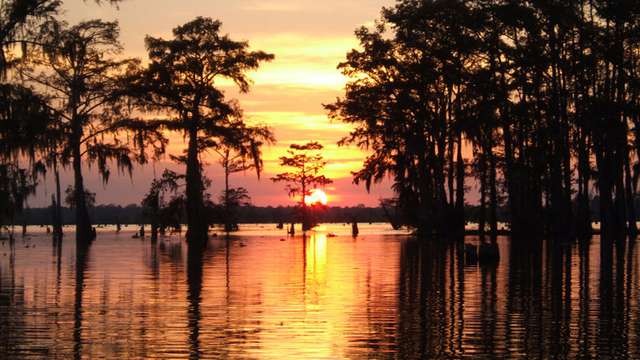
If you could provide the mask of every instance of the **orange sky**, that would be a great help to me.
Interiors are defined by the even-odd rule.
[[[200,16],[216,18],[223,22],[223,31],[236,40],[249,40],[252,49],[275,53],[276,59],[251,75],[254,84],[249,94],[239,96],[231,84],[221,83],[229,97],[238,98],[249,122],[266,123],[274,129],[278,141],[276,145],[265,149],[266,172],[260,182],[254,174],[236,175],[232,180],[234,185],[248,187],[255,205],[278,205],[291,204],[280,184],[272,184],[268,178],[279,170],[277,159],[291,143],[315,140],[326,146],[324,155],[328,162],[325,174],[335,180],[335,184],[327,188],[330,204],[339,206],[363,204],[376,205],[380,197],[390,195],[388,183],[367,194],[363,187],[352,186],[350,172],[360,167],[365,154],[354,148],[339,148],[335,143],[349,132],[349,126],[328,120],[322,104],[331,102],[341,94],[346,80],[336,68],[349,50],[358,45],[353,33],[358,26],[371,24],[378,17],[381,7],[393,4],[393,0],[312,1],[308,0],[125,0],[118,9],[105,5],[99,6],[80,0],[67,0],[63,17],[72,23],[95,18],[119,21],[126,55],[146,59],[143,40],[146,35],[170,37],[172,28]],[[113,176],[105,187],[90,169],[86,177],[90,189],[97,193],[97,203],[137,204],[146,191],[154,172],[159,175],[165,167],[180,170],[167,159],[150,166],[136,169],[132,180],[127,175]],[[214,157],[208,157],[207,175],[214,180],[211,191],[217,194],[220,189],[220,172]],[[171,152],[180,151],[185,146],[181,134],[172,137]],[[38,195],[37,203],[47,203],[49,196]],[[63,177],[65,188],[71,179],[68,175]],[[54,188],[47,183],[45,192]]]

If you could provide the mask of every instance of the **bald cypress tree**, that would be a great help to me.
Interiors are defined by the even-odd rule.
[[[269,128],[265,126],[253,126],[251,127],[243,127],[240,131],[242,137],[231,142],[224,138],[221,143],[217,144],[214,150],[219,155],[219,162],[224,172],[224,188],[220,197],[223,212],[222,217],[224,228],[227,233],[238,229],[236,209],[241,205],[248,205],[250,198],[248,192],[244,187],[233,188],[230,184],[230,177],[232,174],[254,170],[259,179],[263,169],[262,152],[261,147],[265,144],[271,144],[275,143],[275,137]]]
[[[334,103],[326,106],[332,118],[354,124],[356,129],[341,144],[356,144],[373,152],[360,171],[355,174],[355,182],[365,182],[367,188],[389,175],[394,178],[394,189],[408,221],[425,234],[461,234],[464,230],[464,201],[466,164],[462,156],[465,129],[461,126],[469,104],[464,99],[470,77],[480,60],[478,52],[478,31],[483,22],[476,9],[461,1],[399,1],[396,6],[383,11],[382,19],[374,29],[360,28],[355,32],[363,50],[352,50],[339,67],[346,76],[354,79],[347,85],[345,96]]]
[[[466,141],[474,151],[468,155],[474,166],[485,220],[489,219],[492,235],[497,234],[497,209],[503,194],[511,231],[517,238],[548,236],[559,241],[592,235],[590,201],[598,196],[603,239],[619,239],[637,234],[635,201],[639,173],[637,65],[638,44],[633,35],[638,30],[639,8],[635,2],[592,1],[559,1],[525,2],[488,0],[477,1],[399,0],[396,5],[385,9],[375,28],[360,28],[355,32],[362,48],[350,52],[339,67],[351,81],[347,84],[344,96],[326,107],[331,117],[355,125],[355,130],[342,144],[355,144],[372,152],[354,179],[369,186],[389,175],[393,177],[397,199],[409,223],[426,233],[451,234],[452,214],[464,204],[465,162],[460,151]]]
[[[16,75],[20,72],[19,68],[50,45],[47,38],[51,34],[49,30],[62,24],[56,19],[63,1],[57,0],[8,0],[0,2],[0,76],[3,82],[0,102],[4,105],[2,123],[2,131],[6,131],[0,140],[3,150],[3,162],[11,161],[15,167],[17,159],[14,155],[17,151],[21,152],[22,159],[27,159],[33,169],[43,173],[42,164],[54,171],[57,195],[54,199],[54,240],[59,239],[62,235],[60,202],[61,202],[59,171],[59,166],[64,166],[66,161],[58,152],[61,139],[65,137],[64,130],[60,125],[58,115],[44,106],[46,99],[39,94],[39,90],[25,89],[24,78]],[[108,2],[115,5],[121,0],[111,0],[107,1],[95,0],[96,3]],[[40,107],[45,110],[36,110]]]
[[[323,150],[323,146],[317,142],[310,142],[305,144],[292,144],[287,151],[287,155],[280,157],[280,166],[291,169],[291,170],[275,175],[271,180],[276,183],[282,182],[285,183],[287,193],[292,197],[300,197],[298,202],[301,212],[301,219],[303,231],[309,230],[312,226],[308,212],[308,207],[306,201],[306,197],[310,195],[313,189],[331,184],[333,181],[322,174],[321,173],[326,163],[319,151]]]
[[[152,154],[157,155],[164,151],[165,140],[155,124],[136,118],[132,115],[127,96],[130,73],[138,64],[132,59],[116,60],[115,56],[122,50],[118,41],[119,31],[117,23],[92,20],[69,26],[62,22],[51,22],[43,29],[41,37],[43,45],[25,64],[20,73],[27,81],[46,95],[48,108],[59,122],[56,126],[64,135],[54,152],[64,161],[71,164],[74,176],[73,186],[76,221],[76,238],[79,243],[86,243],[94,238],[85,197],[86,191],[83,173],[83,164],[96,165],[105,182],[109,180],[112,164],[116,165],[119,171],[131,173],[134,162],[146,162],[149,156],[148,145],[153,148]]]
[[[242,93],[249,91],[250,83],[246,73],[259,67],[260,63],[272,60],[273,55],[260,51],[250,51],[248,43],[233,40],[227,35],[220,34],[221,22],[207,18],[199,17],[173,30],[173,39],[156,38],[148,36],[146,42],[150,62],[143,74],[137,87],[142,104],[149,110],[168,116],[163,122],[167,129],[181,132],[189,139],[186,154],[186,207],[189,239],[190,243],[199,246],[205,243],[207,237],[208,221],[205,215],[204,192],[200,154],[207,149],[215,148],[223,143],[235,144],[242,141],[245,126],[238,103],[227,99],[216,83],[222,79],[228,79],[234,82]]]

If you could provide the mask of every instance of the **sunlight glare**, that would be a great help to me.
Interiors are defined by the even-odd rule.
[[[328,197],[324,191],[319,189],[315,189],[311,191],[310,195],[306,196],[305,199],[305,203],[308,205],[327,205],[328,201]]]

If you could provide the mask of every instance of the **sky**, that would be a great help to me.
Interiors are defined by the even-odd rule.
[[[367,153],[353,147],[338,147],[336,143],[350,132],[350,125],[329,120],[322,104],[331,103],[342,94],[346,80],[336,68],[349,50],[358,46],[353,30],[361,26],[371,26],[383,7],[393,5],[393,0],[175,0],[126,0],[117,7],[94,4],[90,1],[66,0],[62,17],[71,24],[90,19],[118,20],[121,30],[120,38],[124,48],[124,55],[145,60],[144,36],[171,38],[172,28],[201,16],[219,19],[223,22],[222,32],[227,33],[235,40],[247,40],[252,50],[261,50],[275,54],[275,60],[260,67],[258,71],[250,73],[253,85],[249,94],[239,94],[232,85],[222,87],[228,97],[239,99],[248,123],[262,123],[272,127],[278,141],[276,145],[264,148],[265,171],[259,181],[254,173],[237,174],[232,177],[232,186],[245,186],[249,191],[254,205],[273,206],[292,204],[281,184],[274,184],[268,179],[281,170],[278,164],[278,157],[283,155],[290,144],[317,140],[325,146],[323,154],[328,163],[324,173],[335,182],[326,188],[330,205],[345,206],[362,204],[370,206],[377,205],[380,198],[391,196],[390,185],[387,181],[367,193],[363,186],[352,185],[351,172],[360,168]],[[97,203],[129,204],[139,203],[154,176],[160,175],[165,168],[182,170],[167,157],[152,164],[136,167],[132,176],[114,173],[107,184],[103,184],[95,169],[88,168],[84,171],[87,187],[96,194]],[[216,194],[221,190],[222,174],[214,155],[205,155],[205,174],[214,181],[210,192]],[[53,187],[49,178],[32,205],[48,205]],[[186,145],[181,134],[175,134],[171,136],[170,152],[179,153]],[[63,188],[71,183],[72,178],[69,173],[63,175]]]

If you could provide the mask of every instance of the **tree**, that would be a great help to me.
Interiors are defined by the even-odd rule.
[[[14,66],[16,60],[13,56],[12,49],[17,45],[23,45],[22,48],[25,49],[26,45],[36,43],[37,26],[49,20],[56,14],[61,3],[59,0],[11,0],[0,3],[0,71],[2,75],[6,75],[8,70]]]
[[[43,149],[42,144],[46,139],[45,134],[52,115],[44,105],[41,97],[26,88],[9,84],[0,84],[0,147],[0,184],[3,194],[0,198],[0,207],[4,213],[3,220],[13,220],[22,210],[29,196],[35,193],[35,188],[38,182],[38,177],[44,174],[44,164],[38,158],[39,151]]]
[[[248,163],[238,154],[232,153],[232,148],[225,147],[216,151],[220,157],[219,161],[224,171],[224,188],[219,200],[222,205],[222,213],[221,220],[223,221],[224,229],[227,234],[232,231],[236,231],[238,228],[235,212],[237,207],[250,202],[250,197],[247,190],[243,187],[231,188],[229,182],[230,175],[235,173],[247,171],[253,167],[253,164]]]
[[[3,100],[0,104],[0,158],[4,162],[26,169],[39,176],[45,176],[48,169],[52,169],[54,173],[56,194],[53,198],[53,238],[55,243],[62,237],[61,196],[59,166],[66,165],[61,157],[56,154],[64,134],[57,126],[59,122],[56,115],[49,108],[44,98],[30,89],[20,85],[10,84],[1,84],[0,96]],[[17,174],[15,171],[7,174]]]
[[[76,192],[73,187],[74,186],[69,185],[65,191],[65,201],[64,199],[65,204],[71,208],[76,208]],[[95,206],[95,200],[96,194],[85,189],[84,198],[84,203],[86,204],[87,208],[91,208]]]
[[[148,110],[157,111],[169,117],[164,122],[167,129],[183,132],[188,139],[188,145],[186,159],[186,206],[188,229],[188,242],[199,245],[204,244],[207,238],[208,221],[205,216],[204,193],[205,188],[202,180],[200,154],[208,148],[215,148],[222,143],[236,144],[244,138],[242,131],[245,127],[237,102],[227,100],[221,90],[216,87],[216,81],[224,78],[232,80],[239,88],[241,92],[248,92],[250,83],[245,72],[258,68],[261,62],[273,60],[273,55],[260,51],[248,51],[248,43],[232,41],[227,35],[220,35],[221,22],[200,17],[173,30],[173,39],[168,40],[147,36],[146,41],[150,62],[138,85],[137,90],[143,103]]]
[[[43,28],[57,21],[55,17],[58,13],[62,4],[62,0],[5,0],[0,3],[0,74],[3,81],[8,71],[13,68],[20,61],[15,56],[13,50],[18,44],[21,48],[22,58],[28,57],[30,48],[35,47],[41,48],[44,44],[41,38]],[[123,0],[95,0],[94,3],[100,4],[106,2],[116,5]]]
[[[55,153],[64,163],[71,162],[74,175],[74,185],[77,241],[88,242],[93,235],[86,202],[82,164],[97,165],[103,180],[107,182],[111,173],[110,164],[115,163],[119,171],[127,171],[130,175],[134,161],[146,163],[148,156],[146,147],[151,146],[156,156],[163,152],[166,140],[153,122],[133,118],[127,96],[129,79],[138,62],[130,59],[114,60],[122,49],[118,41],[119,31],[117,23],[92,20],[68,27],[65,23],[52,22],[43,31],[43,49],[25,65],[22,74],[33,86],[45,92],[48,106],[60,122],[57,126],[65,135]]]
[[[398,0],[395,6],[384,9],[374,29],[360,28],[355,32],[362,49],[351,51],[339,67],[349,79],[344,96],[326,107],[331,117],[355,125],[355,130],[340,144],[354,144],[371,151],[361,171],[355,173],[354,182],[364,182],[367,187],[389,175],[393,177],[397,200],[408,221],[424,233],[445,235],[465,229],[459,212],[464,208],[465,160],[461,155],[464,142],[470,143],[476,179],[480,184],[480,218],[484,220],[487,206],[492,238],[497,234],[497,208],[501,197],[499,184],[504,183],[511,231],[515,238],[538,238],[545,235],[557,240],[592,235],[589,204],[594,186],[598,193],[604,247],[609,247],[611,239],[620,240],[637,234],[635,201],[640,170],[639,110],[637,37],[640,9],[636,2],[580,1],[523,2],[488,0],[466,1],[426,0]]]
[[[222,205],[222,213],[220,217],[224,226],[224,230],[228,237],[230,232],[239,231],[238,218],[238,209],[243,206],[251,206],[251,198],[247,189],[243,187],[235,187],[223,190],[219,198],[219,200]]]
[[[286,183],[286,190],[290,197],[294,197],[299,196],[299,205],[301,209],[303,231],[309,230],[311,226],[309,219],[307,206],[305,198],[311,194],[312,190],[320,186],[325,186],[333,182],[321,173],[326,163],[319,151],[323,150],[323,145],[317,142],[310,142],[302,145],[296,144],[292,144],[287,151],[287,156],[280,157],[280,166],[293,168],[293,171],[281,173],[272,178],[272,182],[282,182]]]
[[[53,24],[58,24],[56,17],[62,4],[61,0],[8,0],[0,2],[0,77],[3,82],[0,102],[10,108],[12,103],[22,103],[21,107],[13,107],[14,111],[9,114],[13,116],[19,113],[15,109],[21,109],[17,118],[4,117],[2,121],[6,124],[13,122],[24,125],[23,118],[29,118],[29,126],[23,127],[14,126],[12,130],[39,130],[39,132],[20,133],[13,131],[2,137],[3,151],[22,151],[32,166],[39,166],[44,164],[53,169],[56,180],[56,196],[54,200],[54,242],[62,237],[61,214],[61,197],[58,167],[62,159],[56,154],[59,137],[65,135],[54,125],[57,120],[57,115],[47,111],[37,110],[46,100],[36,92],[24,88],[22,77],[15,77],[15,68],[31,58],[31,49],[42,50],[46,40],[42,37],[47,33],[46,29]],[[107,1],[95,0],[96,3],[108,2],[115,6],[121,0],[111,0]],[[20,52],[14,51],[16,47],[20,48]],[[4,130],[13,126],[4,126]],[[16,98],[22,96],[22,101]],[[6,152],[3,156],[6,162]]]
[[[34,194],[37,186],[37,180],[38,174],[30,172],[26,169],[20,168],[12,164],[6,164],[2,163],[0,167],[0,223],[4,225],[8,221],[12,228],[15,223],[15,216],[21,214],[25,206],[28,196]],[[13,230],[11,230],[11,238],[13,238]]]
[[[226,232],[234,231],[238,229],[236,211],[239,206],[248,205],[250,200],[247,190],[242,187],[234,188],[230,187],[229,179],[232,174],[255,169],[257,175],[259,179],[262,168],[262,159],[261,148],[263,144],[271,144],[275,143],[275,139],[269,128],[265,126],[257,126],[255,127],[246,127],[243,132],[244,136],[240,141],[234,140],[234,143],[224,142],[220,143],[214,150],[219,155],[219,162],[223,169],[224,173],[224,189],[220,198],[223,209],[222,219],[224,226]]]
[[[354,144],[372,152],[354,178],[355,183],[364,183],[368,189],[388,175],[393,177],[396,196],[406,219],[423,234],[458,235],[464,233],[464,181],[466,165],[462,156],[464,129],[461,125],[467,104],[463,100],[470,76],[479,62],[477,41],[478,31],[483,22],[469,2],[457,1],[399,1],[395,7],[384,9],[381,21],[372,29],[362,27],[355,32],[362,49],[349,51],[346,61],[338,66],[346,77],[353,79],[346,86],[345,96],[326,106],[330,117],[354,125],[356,129],[339,144],[346,145]]]
[[[159,231],[162,235],[166,227],[173,226],[180,222],[182,206],[184,199],[178,192],[179,188],[185,186],[179,182],[184,179],[184,175],[179,175],[172,171],[165,169],[161,177],[153,180],[148,193],[144,197],[141,204],[144,216],[151,222],[151,237],[152,241],[157,240]],[[168,194],[173,194],[170,198],[165,197]]]
[[[63,235],[62,226],[60,168],[68,165],[68,161],[57,153],[66,135],[60,126],[60,122],[57,116],[49,107],[45,98],[28,88],[19,85],[5,84],[2,88],[0,97],[4,99],[0,108],[0,157],[3,161],[22,167],[30,168],[32,172],[41,176],[46,176],[50,169],[54,172],[55,193],[52,197],[53,239],[55,244]]]
[[[14,50],[17,45],[21,45],[22,58],[27,57],[29,45],[37,43],[37,33],[40,25],[47,21],[52,21],[52,16],[57,13],[60,1],[54,0],[11,0],[0,3],[0,79],[2,80],[0,94],[1,113],[0,120],[0,150],[4,168],[2,172],[2,187],[8,189],[13,184],[31,182],[34,188],[37,182],[37,176],[23,177],[26,173],[37,169],[41,164],[36,158],[38,150],[42,149],[40,140],[47,139],[42,137],[47,128],[47,124],[54,116],[42,106],[44,100],[37,94],[14,81],[8,80],[11,71],[20,61]],[[26,197],[33,192],[29,190],[25,196],[13,196],[7,191],[0,205],[5,211],[19,211],[25,204],[16,204],[15,200],[26,201]],[[19,163],[21,158],[26,158],[31,169],[21,168]],[[56,226],[55,234],[61,233],[60,228]],[[10,215],[5,213],[11,218],[15,217],[15,213]]]

